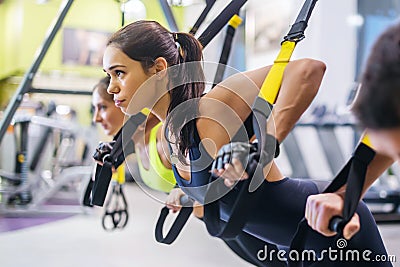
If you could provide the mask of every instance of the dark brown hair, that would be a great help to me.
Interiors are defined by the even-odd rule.
[[[360,122],[361,126],[373,129],[384,129],[398,127],[400,126],[400,23],[390,27],[383,32],[375,42],[370,54],[362,76],[361,87],[356,100],[352,108],[355,115]]]
[[[186,101],[192,99],[197,99],[203,94],[205,86],[204,81],[204,74],[200,62],[202,59],[202,47],[199,41],[190,34],[181,32],[177,33],[172,33],[155,21],[140,20],[132,23],[125,26],[111,36],[107,45],[111,45],[122,50],[127,56],[136,61],[140,61],[144,70],[146,71],[153,66],[155,60],[159,57],[163,57],[167,62],[169,67],[180,64],[182,64],[178,71],[172,72],[174,77],[170,77],[169,93],[171,97],[171,101],[167,113],[167,126],[174,136],[179,149],[183,155],[186,155],[187,151],[191,144],[191,138],[194,132],[195,122],[192,118],[198,113],[198,106],[186,105],[191,107],[179,112],[170,113],[178,106]],[[196,68],[190,67],[184,67],[186,62],[197,62]]]

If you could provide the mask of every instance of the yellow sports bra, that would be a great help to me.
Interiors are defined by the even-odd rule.
[[[140,173],[142,179],[145,184],[151,188],[160,191],[169,193],[173,189],[176,184],[176,181],[172,170],[165,167],[160,158],[157,149],[157,131],[162,125],[161,121],[150,131],[148,152],[149,160],[149,168],[147,171],[143,166],[140,157],[140,153],[136,153],[137,160]]]

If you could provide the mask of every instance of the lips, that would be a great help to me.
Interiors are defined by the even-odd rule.
[[[126,100],[116,100],[118,99],[114,100],[116,106],[118,107],[122,106],[120,105]]]

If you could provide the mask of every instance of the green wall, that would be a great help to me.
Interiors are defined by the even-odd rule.
[[[0,108],[15,90],[16,86],[8,83],[6,78],[13,76],[23,76],[32,64],[39,47],[43,44],[47,32],[58,15],[61,6],[64,1],[60,0],[50,0],[45,4],[38,5],[35,0],[5,0],[0,6]],[[119,4],[114,0],[74,0],[72,5],[63,23],[63,27],[111,33],[117,30],[121,25],[121,13]],[[61,28],[56,36],[38,70],[44,74],[54,72],[71,74],[83,77],[101,77],[103,73],[101,66],[66,65],[62,63],[63,28]],[[158,0],[141,0],[146,7],[147,19],[157,20],[163,25],[168,27],[167,23]],[[179,27],[184,26],[183,17],[184,8],[174,6],[173,11]]]
[[[47,31],[50,27],[58,14],[62,1],[60,0],[50,0],[47,4],[38,5],[35,0],[5,0],[0,6],[0,24],[1,28],[0,59],[0,79],[16,73],[23,73],[29,68],[33,61],[35,53],[43,42]],[[120,27],[121,20],[121,16],[119,4],[114,0],[75,0],[72,5],[63,23],[64,27],[94,31],[99,31],[112,33]],[[76,72],[84,76],[99,76],[99,68],[90,66],[66,66],[62,64],[62,37],[63,29],[60,30],[49,49],[41,65],[40,70],[45,72],[57,70],[68,72]],[[147,18],[157,20],[166,27],[167,24],[160,6],[158,0],[143,0],[147,10]],[[176,7],[173,10],[177,18],[178,25],[183,25],[182,17],[183,8]]]

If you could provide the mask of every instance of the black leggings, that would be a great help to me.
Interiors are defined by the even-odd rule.
[[[251,211],[244,229],[245,233],[241,234],[236,240],[225,241],[236,253],[246,260],[258,266],[282,266],[282,259],[290,257],[297,258],[305,263],[302,266],[392,266],[390,262],[375,262],[376,257],[387,254],[383,242],[372,214],[364,203],[360,202],[357,211],[360,218],[361,229],[350,241],[339,240],[335,237],[326,237],[309,228],[305,245],[305,250],[301,252],[289,251],[290,243],[299,222],[304,216],[306,200],[309,195],[316,194],[320,192],[316,184],[310,180],[286,178],[277,182],[265,182],[257,189],[262,196],[256,207],[249,207]],[[232,192],[221,199],[222,220],[227,220],[231,204],[236,194]],[[255,237],[264,241],[264,247],[251,241]],[[253,255],[257,259],[262,259],[257,262],[251,259]],[[316,255],[316,261],[312,258]]]

